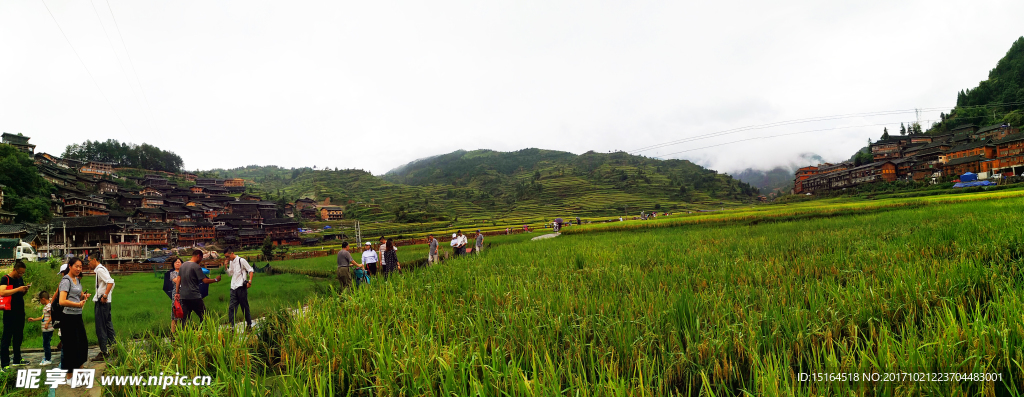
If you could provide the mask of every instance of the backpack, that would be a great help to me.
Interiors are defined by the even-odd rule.
[[[56,329],[60,328],[61,321],[64,315],[63,311],[64,307],[59,304],[60,298],[60,292],[59,287],[56,295],[51,301],[51,324],[52,328]],[[63,279],[60,281],[63,282]]]
[[[6,311],[11,310],[11,302],[13,295],[6,296],[0,297],[0,310]],[[9,276],[5,275],[2,279],[4,279],[3,284],[0,284],[0,289],[7,290],[14,289],[13,285],[10,285],[11,281]]]

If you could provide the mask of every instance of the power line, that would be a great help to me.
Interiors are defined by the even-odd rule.
[[[127,83],[137,103],[145,115],[145,110],[134,88],[131,83],[120,59],[117,55],[113,44],[102,20],[94,3],[94,0],[89,0],[100,25],[109,44],[112,52]],[[151,132],[154,132],[152,123],[150,123]]]
[[[797,124],[821,121],[826,121],[857,117],[869,117],[891,115],[907,113],[916,113],[924,111],[934,111],[948,109],[948,107],[932,107],[925,108],[871,112],[815,117],[782,121],[758,125],[753,125],[709,133],[698,135],[640,148],[626,153],[635,154],[664,147],[677,145],[683,143],[754,130]],[[966,109],[981,108],[993,106],[1003,106],[1024,104],[1024,101],[1016,102],[995,103],[983,105],[967,106],[960,107],[960,109]]]
[[[127,133],[131,136],[131,132],[127,127],[108,98],[103,91],[95,78],[63,30],[50,9],[48,7],[44,0],[40,0],[43,4],[65,39],[94,83],[96,87],[110,107],[115,116],[125,129]]]
[[[663,147],[675,145],[681,143],[718,136],[733,134],[740,132],[789,125],[820,121],[825,121],[856,117],[865,117],[900,114],[913,112],[915,110],[897,110],[890,111],[863,113],[839,115],[814,117],[802,119],[789,120],[757,125],[753,125],[698,135],[677,140],[653,145],[627,152],[630,153],[638,153]]]
[[[115,29],[118,34],[127,57],[128,57],[130,65],[136,78],[139,88],[143,95],[151,121],[159,132],[159,123],[156,122],[148,97],[137,72],[137,68],[135,66],[132,58],[126,46],[124,39],[110,5],[108,0],[106,0],[109,12],[115,25]]]
[[[754,140],[775,138],[780,137],[815,132],[829,131],[854,128],[862,128],[882,126],[886,126],[892,123],[882,123],[878,124],[864,125],[838,127],[822,129],[804,131],[767,136],[746,138],[734,141],[685,150],[672,153],[656,157],[661,158],[687,152],[705,149],[727,145],[748,141]],[[936,121],[934,120],[923,120],[926,121]]]

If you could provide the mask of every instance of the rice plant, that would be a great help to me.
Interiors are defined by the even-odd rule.
[[[579,233],[541,241],[505,245],[472,256],[402,274],[343,295],[310,297],[302,313],[273,315],[256,333],[237,335],[218,327],[213,319],[196,330],[182,332],[174,343],[124,344],[106,371],[115,374],[153,374],[172,371],[215,377],[213,387],[166,390],[127,387],[111,390],[115,395],[345,395],[362,396],[437,395],[579,396],[744,395],[1019,395],[1024,388],[1024,272],[1024,225],[1019,211],[1024,202],[1018,193],[1000,192],[994,196],[972,195],[964,202],[917,199],[905,205],[888,201],[840,216],[808,216],[777,210],[781,221],[623,230],[613,233]],[[998,373],[1002,380],[945,382],[883,381],[801,381],[802,373],[886,374],[904,372]]]

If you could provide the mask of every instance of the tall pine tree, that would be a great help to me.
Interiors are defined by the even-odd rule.
[[[883,134],[881,137],[880,141],[884,141],[889,139],[890,137],[886,127],[885,129],[884,127]]]
[[[907,133],[907,131],[903,123],[901,123],[900,134],[902,135],[906,135]]]

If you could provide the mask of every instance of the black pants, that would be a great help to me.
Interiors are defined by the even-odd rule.
[[[11,364],[10,357],[10,348],[13,341],[14,355],[14,363],[20,363],[22,359],[21,352],[21,347],[26,319],[24,311],[18,311],[12,310],[3,313],[3,326],[2,337],[0,337],[0,355],[0,365],[6,367]]]
[[[186,324],[192,313],[196,314],[199,322],[202,322],[205,311],[205,307],[202,297],[197,299],[180,299],[180,301],[183,311],[182,325]]]
[[[376,262],[372,262],[365,265],[368,272],[370,276],[376,276],[378,268]]]
[[[61,365],[61,369],[72,370],[81,367],[88,359],[88,341],[82,314],[74,315],[64,313],[61,322],[61,337],[63,344]]]
[[[94,318],[96,333],[100,350],[103,354],[107,354],[107,346],[113,344],[115,337],[115,332],[112,324],[111,309],[111,303],[94,302]]]
[[[247,294],[248,289],[243,285],[230,291],[229,306],[229,313],[228,311],[229,322],[233,327],[235,323],[233,318],[238,307],[241,306],[246,322],[247,326],[251,328],[252,322]]]

